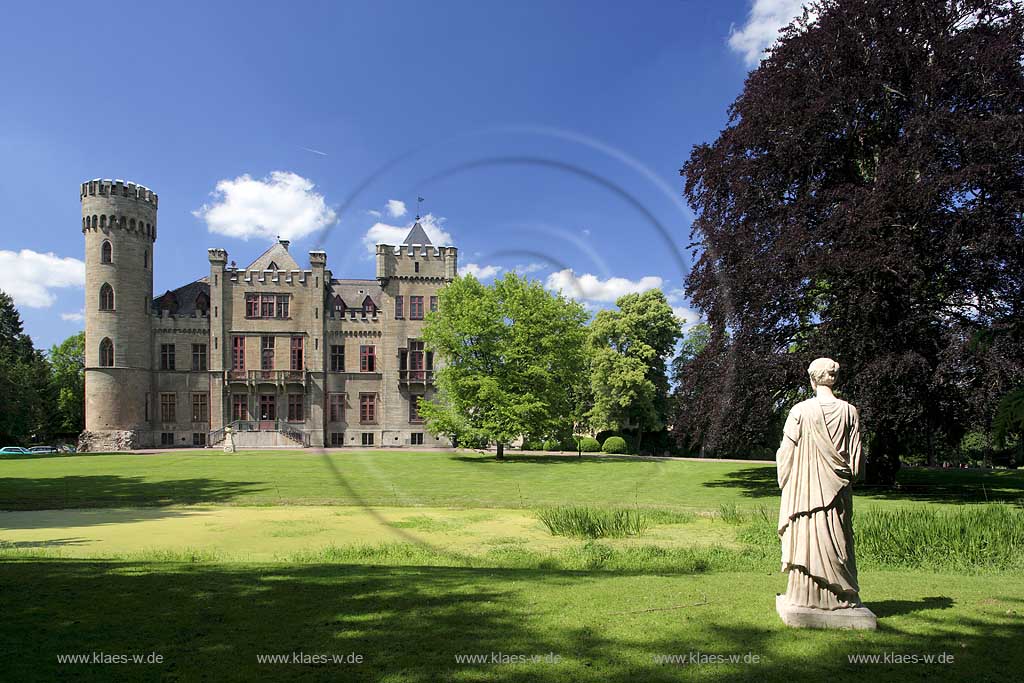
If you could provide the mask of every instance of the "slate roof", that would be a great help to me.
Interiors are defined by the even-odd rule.
[[[362,309],[365,299],[368,295],[376,307],[380,310],[382,289],[378,280],[362,279],[331,279],[331,307],[333,311],[335,298],[340,296],[345,305],[346,309]]]
[[[159,316],[161,309],[173,310],[176,316],[191,316],[197,314],[196,302],[201,293],[205,296],[208,311],[210,290],[208,277],[203,277],[193,282],[173,290],[168,291],[152,300],[152,311]],[[163,299],[169,295],[170,300],[164,305]],[[176,302],[177,309],[173,308]]]
[[[276,270],[289,271],[302,269],[288,251],[286,244],[279,241],[275,243],[249,265],[245,270],[257,270],[259,271],[271,269],[270,264],[276,264]]]
[[[403,243],[406,245],[429,245],[433,244],[418,220],[410,230]]]

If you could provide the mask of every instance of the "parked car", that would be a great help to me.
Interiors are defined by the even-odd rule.
[[[6,447],[0,448],[0,454],[31,454],[31,451],[25,448],[19,447],[10,446]]]
[[[59,447],[61,452],[68,454],[74,454],[77,452],[75,446],[68,444],[64,444]]]
[[[57,453],[58,449],[52,446],[34,446],[29,449],[32,453]]]

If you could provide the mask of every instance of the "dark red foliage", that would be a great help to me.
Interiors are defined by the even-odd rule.
[[[819,5],[816,19],[794,21],[768,58],[750,76],[730,111],[730,123],[715,142],[696,146],[682,170],[687,200],[698,214],[692,233],[699,259],[687,282],[687,292],[715,330],[710,345],[681,375],[676,437],[723,454],[771,444],[775,422],[806,384],[805,366],[816,356],[828,355],[841,363],[841,390],[860,407],[869,438],[870,471],[879,480],[892,480],[900,452],[925,452],[937,439],[954,440],[971,425],[991,418],[991,397],[1008,388],[1024,365],[1020,324],[1024,311],[1024,19],[1020,6],[1003,0],[826,0]]]

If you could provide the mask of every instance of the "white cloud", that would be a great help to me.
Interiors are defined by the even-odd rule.
[[[84,321],[84,308],[81,312],[67,313],[61,313],[60,316],[62,320],[67,321],[80,322]]]
[[[406,214],[407,210],[405,202],[398,200],[391,199],[387,201],[386,209],[391,218],[400,218]]]
[[[682,329],[686,331],[701,322],[702,319],[700,313],[686,306],[675,306],[673,309],[674,315],[683,321]]]
[[[368,210],[367,213],[372,216],[378,218],[382,217],[382,212],[377,210]]]
[[[472,275],[478,280],[483,280],[495,277],[503,268],[499,266],[491,265],[486,265],[482,266],[474,263],[469,263],[459,267],[458,271],[460,276]]]
[[[410,222],[403,226],[396,226],[381,222],[377,222],[367,230],[362,240],[365,247],[370,255],[376,254],[376,244],[401,245],[414,223]],[[431,214],[426,214],[419,219],[420,224],[427,234],[434,246],[448,246],[454,243],[453,236],[442,227],[444,217],[436,217]]]
[[[33,308],[47,308],[55,303],[56,297],[51,289],[85,286],[85,265],[83,261],[70,257],[60,257],[51,252],[41,253],[23,248],[20,252],[0,250],[0,289],[10,295],[17,305]]]
[[[254,237],[272,239],[279,237],[287,239],[298,239],[334,223],[336,219],[336,213],[327,206],[322,195],[314,191],[315,183],[292,172],[276,171],[262,179],[254,179],[246,174],[232,180],[225,179],[218,182],[211,196],[215,199],[212,204],[205,204],[192,214],[206,222],[210,232],[247,240]]]
[[[637,293],[661,287],[663,281],[661,277],[655,276],[646,276],[637,281],[633,281],[625,278],[614,277],[603,280],[592,274],[576,275],[572,269],[565,269],[551,274],[547,277],[546,286],[550,290],[561,291],[571,298],[600,302],[612,303],[621,296],[630,293]]]
[[[780,29],[787,25],[796,17],[802,14],[804,3],[808,0],[753,0],[752,8],[745,24],[737,29],[734,25],[731,29],[728,44],[734,51],[742,54],[747,65],[754,68],[765,55],[764,51],[778,39]]]
[[[591,230],[589,229],[582,229],[582,234],[586,236],[590,236],[591,234]]]

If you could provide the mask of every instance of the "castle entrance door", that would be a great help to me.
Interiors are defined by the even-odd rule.
[[[271,431],[275,429],[276,425],[276,395],[272,394],[261,394],[259,398],[259,407],[260,431]]]

